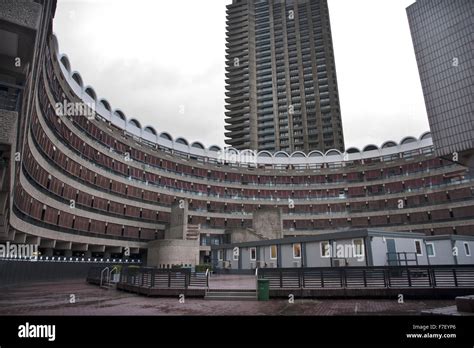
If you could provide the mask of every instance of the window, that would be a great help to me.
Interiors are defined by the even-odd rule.
[[[328,241],[323,241],[325,242],[321,242],[321,257],[330,257],[330,245]]]
[[[435,251],[434,244],[432,243],[426,243],[426,249],[428,257],[435,257]]]
[[[274,259],[273,260],[277,259],[277,247],[276,245],[272,245],[270,248],[270,259]]]
[[[218,250],[218,261],[223,261],[223,250]]]
[[[298,259],[302,258],[301,257],[301,243],[296,243],[294,244],[293,245],[293,258]]]
[[[256,261],[256,249],[257,248],[253,247],[251,248],[250,249],[250,260],[252,261]]]
[[[414,243],[415,241],[415,246],[416,254],[420,256],[424,255],[423,254],[422,251],[421,240],[415,240]]]
[[[463,245],[464,243],[464,249],[466,256],[471,256],[470,250],[468,242],[464,242]]]
[[[354,257],[359,257],[364,256],[364,240],[361,238],[357,239],[354,239],[353,242],[353,249]]]

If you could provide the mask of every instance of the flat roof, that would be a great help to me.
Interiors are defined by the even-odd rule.
[[[429,241],[434,240],[449,240],[474,241],[474,236],[466,235],[458,235],[452,234],[450,235],[442,235],[426,236],[425,239]]]
[[[352,230],[341,230],[333,232],[320,234],[309,236],[289,237],[276,239],[251,241],[235,243],[230,243],[218,245],[212,245],[210,249],[224,249],[236,247],[242,247],[265,246],[279,244],[289,244],[303,242],[325,241],[364,237],[371,236],[391,237],[408,238],[423,238],[426,236],[422,233],[404,232],[394,232],[377,229],[354,229]]]

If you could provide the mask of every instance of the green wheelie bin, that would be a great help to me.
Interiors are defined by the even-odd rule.
[[[261,301],[268,301],[269,299],[269,280],[267,279],[258,279],[258,290],[257,288],[258,294],[258,300]]]

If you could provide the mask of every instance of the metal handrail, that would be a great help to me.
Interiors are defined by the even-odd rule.
[[[172,286],[171,282],[178,280],[183,288],[187,288],[192,285],[197,286],[201,288],[208,289],[209,285],[210,270],[208,269],[204,272],[193,272],[189,269],[161,269],[149,267],[140,267],[133,275],[129,274],[129,269],[125,268],[119,281],[119,284],[127,284],[147,288],[151,288],[155,287],[157,281],[161,281],[161,287],[165,281],[167,283],[164,287],[169,288]],[[199,278],[195,284],[192,280],[195,276]],[[145,285],[145,277],[149,276],[149,281]],[[164,277],[156,278],[157,274],[164,275]],[[175,288],[178,285],[174,284]],[[138,285],[136,281],[136,280],[138,280]]]
[[[22,257],[14,257],[10,256],[8,257],[0,257],[0,262],[7,261],[24,261],[47,262],[64,262],[69,263],[67,262],[82,263],[110,263],[111,261],[103,258],[97,257],[93,258],[89,257],[90,258],[80,257],[71,258],[60,256],[56,256]],[[119,263],[124,265],[129,264],[141,264],[142,262],[141,260],[127,259],[124,260],[120,259],[111,262]]]
[[[350,287],[375,288],[437,288],[474,288],[474,265],[418,265],[416,266],[350,266],[338,268],[330,267],[292,268],[263,269],[260,273],[260,278],[270,279],[270,288],[346,288]],[[298,286],[294,283],[298,277]],[[370,279],[374,282],[369,283]],[[303,280],[303,286],[300,285]]]
[[[108,275],[108,281],[110,284],[110,280],[114,271],[117,272],[118,272],[118,270],[117,266],[114,266],[110,271]]]
[[[403,262],[405,266],[409,266],[408,262],[415,262],[415,265],[418,265],[418,254],[415,252],[387,252],[387,262],[393,261],[397,261],[397,266],[402,266]],[[395,255],[396,257],[395,259],[391,259],[391,255]],[[413,256],[414,254],[414,258],[409,258],[406,256]],[[403,254],[404,258],[401,257]]]
[[[100,277],[100,285],[102,288],[103,280],[103,275],[104,271],[108,271],[107,272],[106,278],[109,274],[109,267],[104,267],[106,268],[102,269]]]
[[[258,297],[258,272],[259,268],[257,267],[256,267],[255,271],[256,287],[256,291]]]

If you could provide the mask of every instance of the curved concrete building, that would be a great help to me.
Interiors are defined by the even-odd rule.
[[[43,254],[121,255],[128,249],[135,258],[146,254],[148,242],[181,234],[181,239],[199,241],[200,262],[208,262],[210,245],[222,243],[234,232],[260,233],[253,218],[257,213],[278,209],[281,219],[282,236],[304,236],[355,228],[371,228],[422,233],[427,235],[456,234],[474,235],[474,181],[467,168],[436,156],[429,131],[418,137],[406,137],[398,141],[386,141],[381,146],[368,145],[362,149],[350,148],[343,152],[337,150],[285,153],[241,151],[208,146],[171,135],[157,125],[145,125],[138,119],[129,117],[95,92],[70,65],[68,57],[60,52],[57,41],[51,30],[55,2],[29,3],[37,12],[39,22],[26,34],[35,43],[33,51],[24,57],[30,61],[25,75],[11,75],[20,93],[16,96],[18,103],[12,108],[2,104],[2,137],[4,165],[2,169],[2,203],[3,238],[22,243],[38,243]],[[173,212],[178,206],[184,209],[178,220]],[[5,127],[7,116],[13,120],[10,128]],[[11,32],[22,26],[12,23]]]

